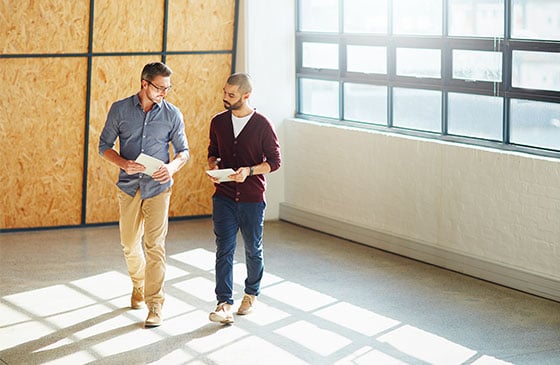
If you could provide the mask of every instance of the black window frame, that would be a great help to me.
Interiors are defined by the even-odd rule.
[[[515,99],[560,103],[560,92],[512,87],[512,51],[531,51],[560,53],[560,40],[517,39],[511,38],[511,28],[512,0],[504,0],[504,37],[495,38],[485,37],[466,37],[448,36],[447,17],[448,0],[442,0],[443,10],[442,36],[395,35],[391,33],[392,25],[392,0],[388,0],[387,24],[389,29],[386,34],[355,34],[343,33],[343,0],[338,0],[339,14],[339,31],[335,33],[301,31],[299,18],[300,0],[296,0],[296,30],[295,34],[296,54],[296,117],[322,122],[417,136],[448,141],[560,158],[560,147],[553,149],[510,143],[510,100]],[[449,92],[502,97],[503,101],[502,139],[498,141],[465,136],[451,135],[447,134],[447,97]],[[439,133],[393,127],[393,89],[397,87],[437,90],[442,91],[442,125]],[[376,122],[366,123],[344,120],[344,86],[346,82],[368,84],[387,87],[387,126]],[[452,78],[452,51],[456,50],[493,51],[502,53],[502,82],[461,80]],[[310,115],[301,113],[300,79],[313,79],[335,81],[339,83],[339,115],[338,119]],[[441,78],[419,78],[396,75],[396,49],[400,47],[441,49]],[[387,74],[365,74],[357,72],[347,72],[346,45],[358,45],[381,46],[387,48]],[[306,42],[334,43],[339,45],[339,70],[302,68],[302,44]]]

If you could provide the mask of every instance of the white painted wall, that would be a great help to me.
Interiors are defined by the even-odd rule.
[[[238,30],[238,50],[236,71],[249,73],[253,81],[253,92],[250,100],[250,104],[270,119],[274,124],[280,140],[281,152],[285,153],[283,130],[282,125],[285,118],[295,115],[295,54],[294,31],[295,13],[293,0],[240,0],[240,26]],[[279,205],[284,199],[284,161],[282,167],[277,171],[267,176],[267,199],[266,220],[279,219]]]
[[[560,279],[560,161],[553,159],[377,132],[372,132],[289,119],[284,124],[285,152],[285,202],[309,212],[397,237],[549,278]]]

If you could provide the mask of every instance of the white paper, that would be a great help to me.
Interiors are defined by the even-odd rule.
[[[143,173],[150,175],[151,177],[164,163],[164,162],[154,157],[141,153],[137,158],[135,162],[139,163],[145,166],[147,170]]]
[[[215,178],[218,178],[220,182],[225,182],[232,181],[228,176],[236,173],[235,172],[234,170],[230,168],[226,168],[228,169],[223,169],[207,170],[206,173],[211,176]]]

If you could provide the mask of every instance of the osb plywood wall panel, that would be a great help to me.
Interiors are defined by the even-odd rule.
[[[213,1],[203,0],[192,0],[188,1],[180,0],[170,0],[169,5],[168,50],[173,51],[194,50],[198,51],[205,50],[227,50],[232,49],[234,25],[235,4],[235,0],[217,0]]]
[[[2,201],[0,212],[0,228],[15,228],[45,226],[76,225],[80,223],[82,199],[84,128],[87,64],[87,58],[40,58],[24,59],[0,59],[0,79],[3,85],[10,85],[0,89],[0,159],[4,173],[0,174],[0,194]]]
[[[170,209],[170,216],[190,216],[211,214],[211,196],[214,190],[213,185],[209,180],[204,172],[207,166],[207,153],[210,118],[218,112],[224,110],[222,99],[222,90],[231,69],[231,55],[220,55],[201,54],[197,55],[169,55],[166,62],[174,71],[172,78],[175,90],[168,96],[168,100],[179,107],[183,113],[185,121],[185,128],[189,142],[191,159],[187,165],[174,176],[175,182]]]
[[[161,51],[163,39],[164,5],[163,0],[123,1],[105,0],[96,0],[94,12],[93,52],[146,52]]]
[[[57,0],[2,0],[0,4],[0,53],[5,54],[52,53],[78,53],[87,52],[88,41],[89,11],[90,0],[61,1]]]
[[[206,164],[206,149],[210,116],[222,109],[221,88],[231,70],[236,0],[169,0],[166,23],[165,18],[165,0],[146,0],[140,4],[134,1],[86,0],[63,1],[57,0],[2,0],[0,6],[0,82],[10,87],[0,88],[0,159],[6,170],[18,173],[0,175],[0,195],[3,201],[0,211],[0,229],[64,226],[115,222],[119,219],[116,192],[117,168],[99,156],[97,148],[99,138],[109,107],[114,101],[132,95],[139,90],[141,69],[146,63],[166,59],[174,71],[172,81],[176,88],[168,97],[184,114],[193,158],[177,176],[170,212],[173,217],[210,214],[212,187],[203,174]],[[90,24],[90,9],[95,13]],[[92,49],[88,49],[90,33]]]
[[[138,92],[140,88],[141,72],[145,64],[159,60],[151,56],[115,56],[111,57],[95,57],[92,62],[91,99],[90,108],[90,121],[88,155],[88,169],[86,215],[86,223],[114,222],[118,220],[117,185],[119,168],[101,157],[98,152],[99,137],[104,126],[107,114],[112,103],[120,99],[125,98]]]

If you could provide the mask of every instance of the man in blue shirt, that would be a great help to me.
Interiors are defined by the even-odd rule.
[[[173,181],[172,177],[189,159],[189,149],[182,114],[178,108],[163,99],[171,89],[171,68],[160,62],[146,64],[141,73],[141,89],[137,94],[115,102],[110,108],[105,125],[100,137],[99,152],[104,158],[120,168],[118,183],[118,196],[120,211],[119,225],[121,242],[128,270],[133,286],[130,308],[139,309],[144,301],[150,311],[144,325],[150,327],[160,326],[162,319],[161,311],[164,300],[164,291],[163,286],[166,268],[165,243],[168,227],[168,213]],[[150,175],[146,173],[146,166],[135,161],[141,153],[161,161],[159,168]],[[174,147],[174,158],[170,160],[169,143]],[[113,148],[118,137],[119,152]]]

